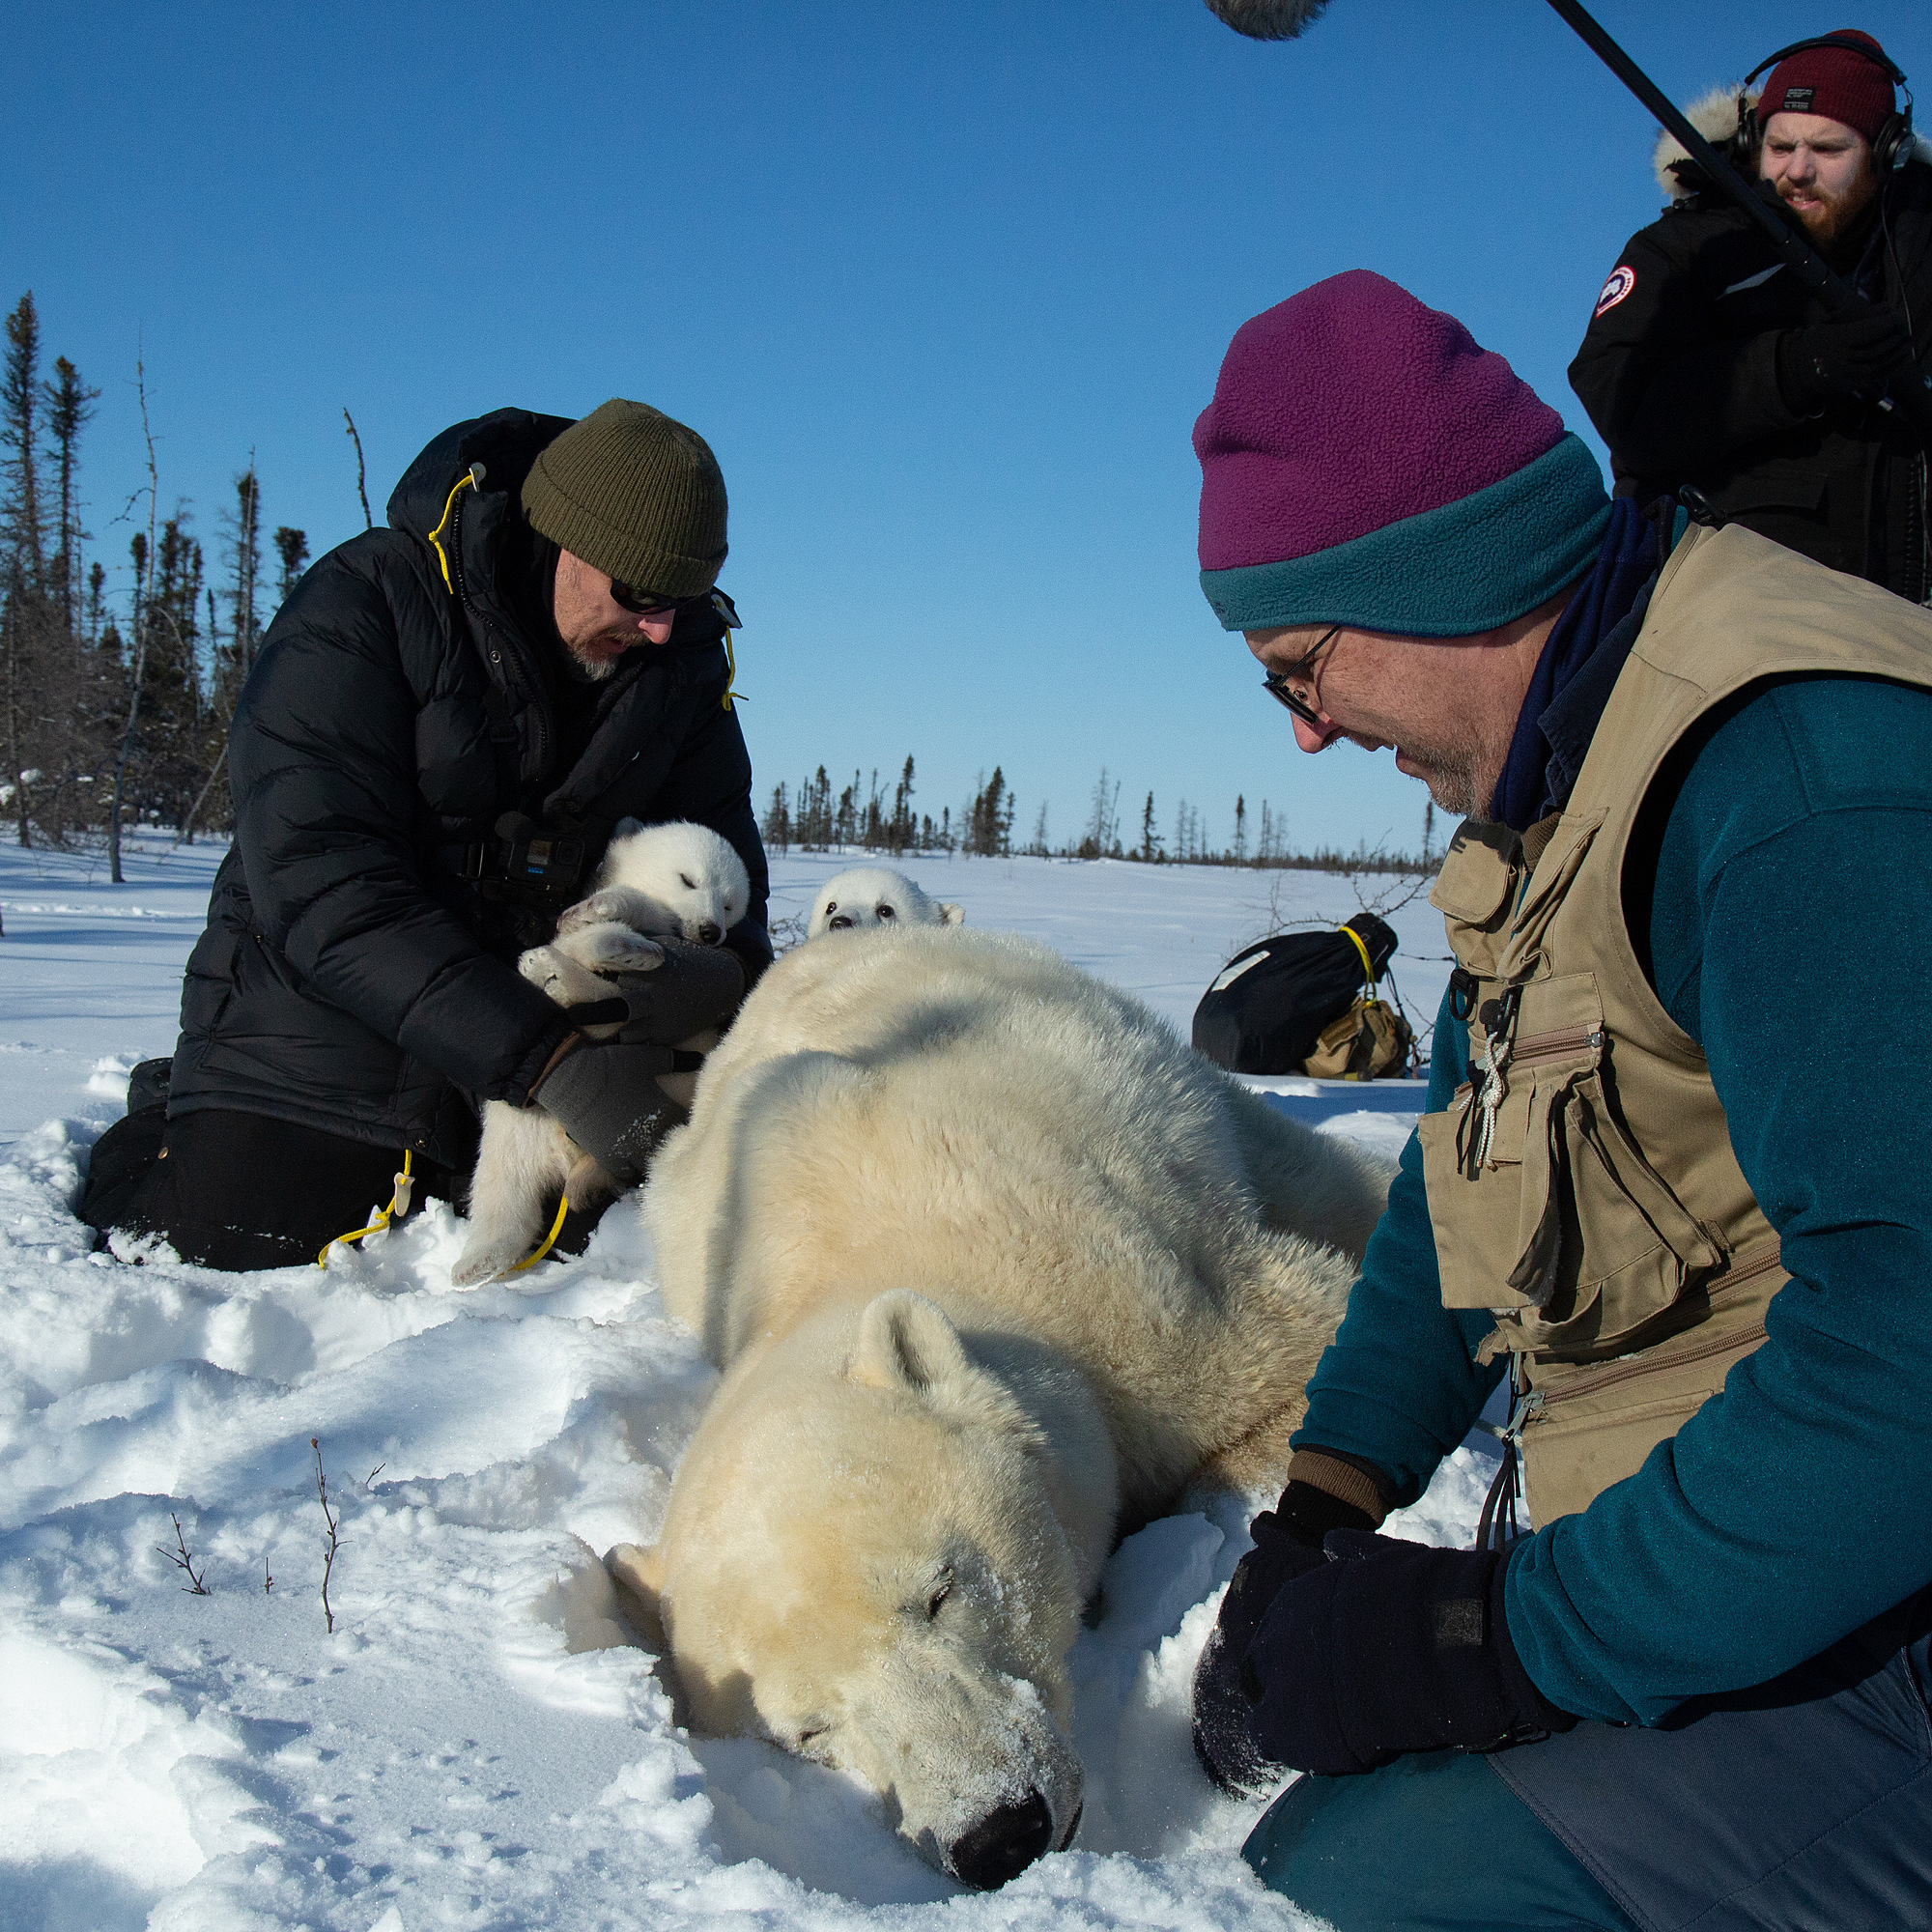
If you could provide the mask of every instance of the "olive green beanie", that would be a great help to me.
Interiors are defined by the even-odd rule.
[[[539,453],[523,486],[522,503],[530,523],[541,534],[607,575],[639,590],[667,597],[696,597],[710,589],[726,555],[726,495],[722,473],[710,447],[695,431],[644,404],[613,398],[562,432]]]

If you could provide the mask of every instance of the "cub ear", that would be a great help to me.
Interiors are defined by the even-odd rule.
[[[629,1544],[615,1545],[604,1557],[604,1566],[616,1585],[619,1605],[649,1648],[663,1654],[666,1644],[660,1602],[664,1581],[664,1561],[661,1545],[644,1548]]]
[[[867,1386],[924,1393],[970,1377],[972,1369],[958,1335],[946,1314],[925,1296],[901,1289],[879,1295],[865,1308],[850,1374],[852,1379]]]
[[[949,925],[961,925],[966,921],[963,906],[951,902],[940,902],[938,909],[942,916],[942,923]]]
[[[637,817],[628,815],[619,819],[613,828],[611,836],[612,839],[629,836],[644,830],[644,822]]]

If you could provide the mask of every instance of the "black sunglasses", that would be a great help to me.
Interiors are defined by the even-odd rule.
[[[1284,670],[1267,672],[1264,677],[1264,689],[1296,718],[1318,732],[1324,732],[1331,728],[1315,709],[1288,689],[1289,680],[1296,679],[1307,680],[1312,663],[1346,625],[1338,623],[1325,632],[1311,650]]]
[[[641,590],[612,578],[611,582],[611,596],[621,608],[635,614],[645,616],[678,612],[685,609],[700,605],[710,597],[710,592],[683,598],[671,598]]]

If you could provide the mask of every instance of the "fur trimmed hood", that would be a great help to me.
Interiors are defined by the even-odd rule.
[[[1760,98],[1760,90],[1732,84],[1716,86],[1683,108],[1690,124],[1749,181],[1757,177],[1760,142],[1753,111]],[[1671,203],[1683,202],[1700,191],[1703,185],[1701,174],[1676,136],[1660,128],[1653,154],[1653,167],[1658,183]],[[1932,164],[1932,139],[1921,133],[1915,140],[1915,159]]]

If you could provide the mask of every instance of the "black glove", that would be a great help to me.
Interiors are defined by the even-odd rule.
[[[1848,314],[1808,327],[1782,333],[1775,354],[1777,384],[1787,407],[1803,417],[1820,414],[1834,402],[1858,395],[1883,396],[1889,376],[1912,359],[1913,344],[1902,318],[1894,311],[1861,304]]]
[[[1502,1605],[1508,1551],[1437,1548],[1357,1530],[1340,1529],[1323,1539],[1327,1560],[1283,1586],[1249,1648],[1241,1674],[1258,1749],[1290,1766],[1329,1776],[1368,1771],[1409,1752],[1454,1747],[1484,1752],[1571,1728],[1577,1719],[1549,1703],[1528,1678],[1509,1639]]]
[[[1288,1770],[1260,1747],[1254,1734],[1253,1707],[1241,1690],[1240,1675],[1250,1646],[1268,1609],[1285,1584],[1326,1562],[1321,1541],[1329,1530],[1342,1526],[1370,1528],[1365,1512],[1304,1481],[1290,1482],[1274,1511],[1260,1513],[1249,1525],[1255,1546],[1238,1563],[1196,1668],[1193,1686],[1193,1741],[1197,1757],[1213,1782],[1236,1797],[1259,1793],[1281,1781]]]
[[[561,1123],[573,1142],[625,1186],[635,1184],[641,1177],[653,1151],[666,1134],[689,1116],[658,1087],[655,1075],[674,1069],[671,1047],[649,1041],[592,1041],[572,1034],[530,1094]]]
[[[656,941],[666,954],[662,963],[646,971],[609,973],[613,997],[569,1009],[572,1022],[580,1028],[623,1022],[615,1038],[625,1042],[672,1046],[709,1027],[723,1026],[734,1015],[745,995],[748,975],[743,960],[732,951],[671,939]]]

